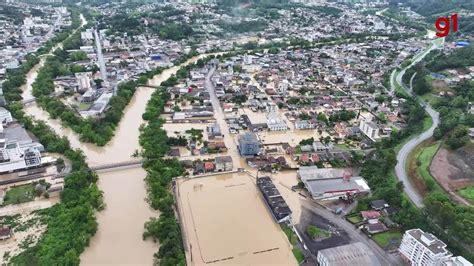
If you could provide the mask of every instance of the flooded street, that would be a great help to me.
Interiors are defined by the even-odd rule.
[[[292,265],[296,263],[286,238],[266,207],[252,179],[248,175],[229,174],[226,178],[218,177],[206,179],[206,186],[201,188],[211,193],[200,193],[195,190],[195,183],[201,184],[205,179],[197,179],[183,185],[182,192],[192,198],[188,207],[185,226],[191,226],[188,221],[193,220],[194,226],[202,228],[198,235],[190,236],[191,242],[204,249],[201,260],[193,262],[200,265],[206,261],[232,256],[236,259],[225,261],[231,263],[256,264],[266,263]],[[158,249],[158,244],[150,241],[143,241],[144,223],[151,217],[158,217],[159,213],[151,209],[146,201],[146,189],[144,179],[147,173],[141,168],[131,168],[98,173],[99,179],[98,186],[104,193],[105,210],[97,213],[99,229],[80,258],[83,265],[121,264],[148,265],[153,264],[153,255]],[[139,148],[139,127],[145,122],[141,119],[147,103],[155,89],[146,87],[139,87],[124,111],[124,115],[116,130],[114,138],[104,147],[99,147],[93,144],[81,143],[78,135],[68,128],[62,126],[59,120],[49,118],[48,113],[40,108],[35,102],[25,106],[25,112],[38,120],[46,121],[58,135],[67,137],[73,148],[82,149],[90,166],[96,166],[133,160],[131,156]],[[229,149],[227,153],[234,159],[234,169],[241,167],[249,168],[237,151],[236,140],[228,133],[228,127],[212,87],[208,86],[215,111],[215,117],[225,135],[224,141]],[[156,86],[178,71],[181,66],[175,66],[154,77],[148,84]],[[24,99],[31,99],[32,84],[36,77],[39,66],[29,72],[23,94]],[[165,129],[173,135],[175,131],[181,131],[190,126],[166,124]],[[184,65],[194,62],[206,55],[202,55],[188,60]],[[234,226],[223,231],[230,223]],[[205,129],[205,124],[201,124],[198,128]],[[202,238],[200,243],[194,242],[198,238]],[[208,215],[210,209],[216,211]],[[192,209],[192,217],[188,216]],[[210,74],[207,79],[208,85]]]

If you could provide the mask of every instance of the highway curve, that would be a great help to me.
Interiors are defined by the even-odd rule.
[[[414,137],[404,144],[397,155],[397,164],[395,168],[395,172],[398,180],[403,182],[405,193],[417,207],[423,207],[423,197],[410,181],[406,167],[409,154],[420,144],[433,136],[434,129],[439,125],[439,113],[434,110],[429,104],[418,98],[420,103],[431,118],[433,122],[431,127],[427,130]],[[439,48],[444,43],[444,39],[435,39],[427,49],[415,56],[413,62],[408,66],[403,69],[395,76],[395,69],[390,79],[392,91],[395,91],[397,84],[403,88],[408,94],[412,95],[412,83],[408,89],[402,82],[402,78],[406,71],[408,69],[420,61],[434,49]]]

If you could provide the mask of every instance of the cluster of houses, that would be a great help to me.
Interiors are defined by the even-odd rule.
[[[389,136],[393,129],[401,129],[405,123],[402,108],[403,99],[399,99],[387,92],[383,85],[383,73],[404,60],[408,55],[418,51],[424,44],[415,42],[383,40],[379,41],[334,45],[312,50],[286,50],[275,54],[269,53],[259,53],[232,57],[218,65],[212,79],[232,133],[247,129],[253,132],[266,130],[273,131],[313,130],[340,140],[350,139],[361,141],[361,145],[368,145],[384,137]],[[341,114],[351,113],[350,118]]]
[[[201,174],[217,172],[232,171],[233,169],[233,161],[231,156],[218,156],[213,159],[203,160],[195,160],[197,161],[185,160],[181,161],[184,167],[192,169],[193,175],[201,175]]]
[[[18,69],[25,60],[27,54],[35,52],[40,48],[60,30],[60,29],[71,25],[71,15],[65,7],[54,7],[43,5],[36,5],[18,2],[0,6],[3,15],[0,21],[0,26],[3,30],[0,34],[0,88],[3,81],[8,70],[12,71]]]
[[[363,228],[366,233],[370,234],[374,234],[384,232],[390,230],[390,228],[397,227],[398,225],[390,219],[390,215],[396,213],[397,209],[389,206],[385,200],[381,199],[379,200],[375,200],[370,202],[371,209],[362,211],[359,214],[362,219],[363,220],[355,225]]]

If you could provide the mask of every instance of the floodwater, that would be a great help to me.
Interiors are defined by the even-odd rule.
[[[270,265],[296,265],[296,261],[292,253],[290,244],[265,204],[262,196],[258,190],[254,179],[248,175],[235,173],[216,176],[190,179],[180,179],[177,193],[187,246],[187,259],[188,265],[201,265],[212,262],[219,264]]]
[[[158,244],[142,241],[143,225],[152,216],[156,217],[160,214],[150,209],[146,199],[146,191],[144,179],[146,173],[142,168],[116,170],[111,172],[99,173],[99,187],[104,193],[105,209],[97,214],[99,229],[96,235],[92,238],[89,246],[81,256],[84,265],[116,264],[150,265],[153,261],[153,255],[158,249]],[[77,134],[68,128],[62,126],[59,120],[50,119],[48,113],[41,109],[35,102],[25,106],[25,112],[37,120],[42,120],[47,122],[57,134],[67,137],[73,148],[77,148],[83,151],[90,166],[95,166],[132,160],[131,155],[140,148],[139,143],[139,126],[143,124],[142,115],[154,88],[138,88],[131,101],[124,111],[124,115],[116,130],[114,138],[105,147],[98,147],[92,144],[81,143]],[[37,72],[44,63],[44,58],[38,66],[32,69],[27,76],[27,83],[23,88],[23,99],[31,99],[32,84],[37,76]],[[180,66],[175,66],[156,76],[150,81],[150,85],[158,85],[172,75],[176,73]],[[193,63],[206,55],[202,55],[188,60],[185,64]]]
[[[145,201],[146,191],[143,181],[146,173],[142,168],[129,169],[114,171],[100,173],[98,185],[102,189],[107,206],[105,211],[98,212],[97,216],[99,223],[98,231],[91,241],[90,245],[81,256],[81,261],[83,265],[112,264],[117,265],[121,264],[134,265],[153,265],[153,255],[158,249],[158,245],[151,241],[143,241],[142,236],[144,229],[144,223],[151,217],[156,217],[160,214],[151,209]]]

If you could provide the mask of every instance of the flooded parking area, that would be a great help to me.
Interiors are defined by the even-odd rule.
[[[290,245],[285,235],[269,211],[252,177],[243,173],[234,173],[193,179],[182,179],[178,181],[176,194],[178,201],[187,254],[187,261],[190,265],[219,264],[236,264],[255,265],[259,264],[278,265],[296,265],[296,261],[292,253]]]

